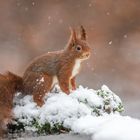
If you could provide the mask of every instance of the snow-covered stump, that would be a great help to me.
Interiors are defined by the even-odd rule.
[[[48,94],[45,98],[45,103],[41,108],[37,106],[32,97],[28,95],[23,98],[19,100],[15,97],[15,106],[13,110],[14,114],[14,118],[13,122],[10,126],[10,131],[29,131],[36,132],[40,134],[50,134],[57,133],[66,132],[71,130],[77,133],[75,123],[79,120],[84,117],[90,116],[91,117],[104,116],[108,114],[118,114],[123,111],[123,106],[121,101],[119,97],[110,90],[107,86],[103,85],[100,90],[96,90],[85,88],[81,86],[76,90],[71,93],[70,95],[66,95],[66,94],[61,92],[57,93],[52,93]]]

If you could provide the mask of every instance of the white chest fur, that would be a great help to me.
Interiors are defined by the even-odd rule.
[[[76,76],[79,72],[81,64],[81,60],[79,59],[78,58],[75,62],[72,72],[72,77]]]
[[[52,84],[52,88],[56,83],[57,85],[58,81],[57,76],[54,76],[53,79]]]

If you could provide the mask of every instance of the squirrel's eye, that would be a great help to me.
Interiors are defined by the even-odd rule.
[[[78,45],[77,50],[80,51],[81,49],[80,45],[79,47]]]

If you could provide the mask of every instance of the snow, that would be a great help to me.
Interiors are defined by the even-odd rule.
[[[106,15],[109,16],[110,14],[110,12],[106,12]]]
[[[126,33],[123,37],[126,38],[128,37]]]
[[[110,42],[107,44],[111,45],[112,43],[112,41],[108,41]]]
[[[90,89],[79,86],[79,88],[68,95],[60,91],[57,93],[53,92],[48,94],[44,99],[45,103],[42,107],[38,107],[33,100],[32,96],[26,95],[23,99],[17,100],[15,97],[15,103],[16,105],[13,110],[16,122],[14,123],[22,123],[26,130],[38,131],[38,129],[42,127],[42,129],[45,124],[49,123],[52,127],[57,124],[62,125],[66,128],[71,130],[74,133],[92,135],[93,140],[140,140],[140,135],[138,131],[140,130],[140,120],[134,119],[130,117],[125,116],[121,116],[119,112],[123,112],[123,106],[120,98],[110,90],[107,86],[103,85],[99,90]],[[34,122],[38,122],[39,128],[34,125]]]
[[[76,133],[92,135],[93,140],[140,140],[140,132],[139,134],[140,126],[140,120],[134,119],[130,117],[126,116],[114,115],[106,115],[104,116],[96,117],[90,116],[86,116],[81,118],[74,122],[73,127],[72,125],[72,130]]]
[[[32,2],[33,7],[35,4],[35,2]]]
[[[49,122],[52,126],[57,123],[62,124],[65,126],[63,127],[71,128],[71,123],[75,120],[81,117],[89,115],[93,116],[97,116],[110,113],[114,113],[121,112],[123,109],[121,101],[117,95],[116,95],[104,85],[101,89],[96,91],[96,90],[85,88],[84,89],[81,85],[77,90],[73,91],[70,95],[68,95],[60,91],[59,93],[52,93],[48,94],[45,98],[45,103],[41,108],[37,106],[35,102],[33,102],[33,100],[32,96],[26,96],[22,99],[20,101],[16,100],[15,103],[16,105],[13,111],[14,111],[15,117],[18,121],[22,123],[26,126],[32,125],[32,123],[35,119],[41,126],[45,125],[46,122]],[[122,107],[121,110],[119,110],[119,107]]]
[[[89,3],[89,7],[92,7],[92,3]]]
[[[40,81],[40,82],[44,82],[44,77],[42,77]]]

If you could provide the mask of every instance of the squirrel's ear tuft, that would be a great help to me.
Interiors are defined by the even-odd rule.
[[[74,30],[71,26],[70,28],[69,26],[71,34],[70,37],[69,42],[71,43],[75,43],[76,41],[77,36],[76,33],[75,28]]]
[[[86,40],[87,38],[86,32],[83,26],[81,24],[80,29],[80,39],[82,40]]]

